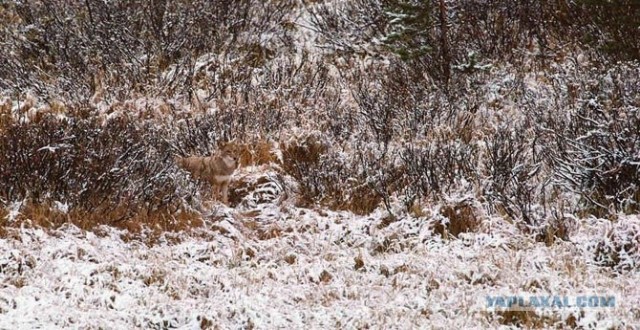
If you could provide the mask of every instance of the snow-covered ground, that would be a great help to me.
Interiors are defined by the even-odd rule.
[[[617,228],[608,220],[593,219],[579,224],[571,234],[571,242],[558,241],[550,247],[523,235],[509,223],[497,218],[486,219],[480,232],[461,234],[459,239],[444,240],[434,233],[429,219],[406,217],[385,226],[383,210],[368,216],[299,208],[277,199],[267,203],[235,208],[216,207],[204,228],[191,233],[176,234],[149,244],[133,239],[122,240],[125,233],[105,226],[96,233],[83,231],[72,226],[48,231],[27,228],[10,230],[6,238],[0,240],[0,329],[104,328],[117,329],[148,328],[257,328],[262,329],[285,328],[481,328],[519,325],[541,327],[625,328],[640,326],[640,274],[633,263],[631,271],[616,273],[611,269],[596,266],[593,262],[594,245]],[[575,296],[583,293],[616,296],[616,307],[610,308],[537,310],[527,313],[492,312],[486,309],[486,296],[530,294]],[[624,218],[626,225],[639,226],[640,217]]]
[[[397,221],[392,221],[383,207],[366,216],[314,207],[296,207],[295,179],[272,180],[286,174],[274,164],[241,170],[234,177],[245,180],[244,200],[233,208],[203,201],[204,226],[189,232],[135,235],[109,226],[86,232],[70,224],[58,229],[14,228],[23,202],[0,200],[8,206],[0,244],[0,329],[163,329],[248,328],[327,329],[496,328],[505,327],[612,329],[640,328],[640,215],[617,215],[617,219],[580,218],[573,214],[560,214],[569,225],[567,239],[545,244],[497,212],[482,212],[488,204],[478,206],[479,225],[457,237],[443,238],[433,226],[443,220],[442,205],[425,205],[419,216],[399,210]],[[232,114],[259,118],[246,126],[271,131],[266,111],[276,110],[291,122],[279,129],[278,138],[301,137],[341,124],[340,116],[365,122],[377,113],[362,111],[357,102],[359,88],[366,85],[374,102],[395,100],[377,76],[405,72],[388,70],[394,57],[375,52],[382,41],[356,29],[335,36],[318,28],[322,9],[350,23],[350,1],[301,2],[270,29],[246,31],[229,39],[241,46],[245,43],[269,59],[260,65],[238,47],[169,65],[159,82],[149,81],[150,95],[128,95],[126,100],[116,100],[116,87],[128,92],[133,82],[109,87],[121,78],[88,71],[84,74],[95,76],[93,96],[88,100],[104,123],[124,116],[150,117],[178,128],[185,113]],[[476,60],[471,44],[467,63],[457,63],[452,69],[469,72],[458,104],[448,104],[450,99],[424,82],[429,98],[412,91],[402,92],[426,114],[435,108],[469,121],[469,126],[443,120],[410,126],[412,106],[399,103],[396,118],[385,125],[400,126],[397,139],[391,141],[389,147],[443,140],[459,143],[458,133],[471,132],[469,147],[479,147],[478,168],[486,167],[487,142],[503,123],[509,132],[534,127],[528,122],[539,110],[547,116],[571,116],[581,108],[611,111],[610,131],[601,131],[598,122],[591,134],[619,141],[638,141],[633,134],[616,135],[618,113],[632,118],[637,112],[636,64],[619,64],[609,72],[590,66],[586,52],[560,49],[557,59],[538,68],[536,51],[522,63],[488,57]],[[529,311],[487,309],[487,297],[529,296],[614,296],[615,307],[534,309]],[[29,93],[16,97],[13,92],[0,90],[0,117],[27,124],[49,112],[61,120],[69,118],[65,101]],[[379,150],[381,141],[360,139],[378,134],[374,128],[358,132],[329,152],[349,154],[361,141],[366,149]],[[161,81],[175,81],[179,86],[187,71],[194,91],[161,100],[156,94],[175,93]],[[514,176],[525,165],[538,170],[540,162],[525,159],[504,170]],[[35,149],[46,154],[66,149],[68,144],[45,144]],[[69,212],[69,203],[53,202],[58,212]],[[414,131],[431,132],[407,142],[402,135],[414,136]],[[532,144],[535,153],[537,138],[513,143]],[[593,159],[579,149],[572,155]],[[562,139],[573,139],[571,134],[556,132]],[[42,76],[53,79],[60,72],[53,71]],[[558,197],[570,199],[579,195],[567,193]],[[551,169],[549,178],[565,168]],[[21,78],[26,68],[15,66]],[[599,144],[578,145],[586,150]],[[23,41],[36,45],[28,34]],[[142,56],[132,66],[148,61]],[[183,69],[193,59],[193,70]],[[243,81],[246,69],[252,79]],[[567,209],[550,207],[560,213]]]

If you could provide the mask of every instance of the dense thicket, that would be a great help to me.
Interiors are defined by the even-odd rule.
[[[123,190],[140,198],[135,207],[148,208],[185,199],[186,193],[169,177],[151,176],[166,171],[170,154],[208,150],[217,137],[266,140],[293,137],[295,141],[282,144],[283,170],[299,181],[304,203],[321,203],[365,214],[382,205],[395,215],[425,204],[469,196],[491,211],[523,222],[524,228],[537,228],[568,213],[606,215],[640,210],[640,95],[640,32],[640,5],[634,0],[528,1],[327,1],[302,3],[295,1],[97,1],[72,2],[48,0],[23,2],[11,1],[0,4],[0,87],[6,97],[2,112],[0,153],[3,158],[0,197],[3,204],[24,198],[70,200],[73,195],[76,205],[120,205]],[[41,103],[64,102],[68,119],[32,120],[28,98],[35,95]],[[121,107],[122,101],[163,99],[163,116],[120,117],[123,111],[129,113],[161,107],[152,102]],[[216,121],[195,134],[173,129],[176,122],[198,116]],[[56,152],[45,149],[56,142]]]

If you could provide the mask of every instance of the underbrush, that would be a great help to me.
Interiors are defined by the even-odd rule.
[[[487,327],[572,328],[625,327],[640,319],[638,306],[630,306],[640,265],[640,45],[638,0],[513,1],[247,0],[104,1],[0,0],[0,248],[0,273],[6,278],[0,299],[0,321],[19,329],[43,324],[73,327],[202,327],[293,328],[316,323],[318,328],[423,327],[446,324],[453,328],[483,323]],[[479,289],[491,293],[574,294],[610,289],[621,304],[614,309],[552,310],[487,310]],[[212,187],[176,166],[174,157],[215,153],[221,141],[235,144],[240,167],[231,177],[227,207],[213,200]]]
[[[89,109],[72,110],[65,119],[47,115],[35,121],[13,121],[5,123],[0,141],[0,199],[5,209],[13,209],[14,214],[3,220],[5,224],[27,220],[36,225],[56,227],[69,221],[83,228],[92,228],[103,224],[136,228],[142,226],[157,227],[167,230],[183,229],[198,223],[195,210],[196,201],[193,197],[197,187],[184,175],[178,171],[173,161],[174,151],[167,130],[150,122],[138,122],[126,116],[122,116],[104,121],[98,116],[88,115]],[[184,140],[193,141],[197,139],[193,131],[183,131]]]

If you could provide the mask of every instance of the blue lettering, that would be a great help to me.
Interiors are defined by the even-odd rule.
[[[521,307],[544,308],[559,308],[576,307],[581,308],[612,307],[616,306],[616,296],[587,296],[583,295],[577,296],[529,296],[527,300],[522,296],[493,296],[487,295],[485,298],[487,308],[502,308]]]
[[[488,309],[489,308],[493,307],[495,302],[496,298],[494,298],[490,296],[486,296],[486,301]]]
[[[607,296],[609,297],[602,296],[604,297],[600,297],[600,306],[603,307],[615,307],[615,297],[613,296]]]
[[[559,308],[563,307],[562,300],[559,296],[554,296],[551,305],[551,307],[559,307]]]
[[[533,307],[537,308],[541,307],[541,305],[538,299],[539,298],[535,296],[531,296],[530,299],[530,303],[531,307]]]
[[[578,296],[577,299],[577,306],[581,308],[583,308],[587,306],[587,297],[583,296]]]
[[[542,307],[550,307],[550,301],[549,303],[550,297],[546,296],[541,296],[540,298]]]

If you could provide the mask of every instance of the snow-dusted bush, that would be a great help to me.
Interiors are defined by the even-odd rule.
[[[164,1],[154,2],[104,1],[76,3],[56,0],[40,0],[28,2],[10,1],[2,3],[1,19],[8,24],[0,24],[0,34],[5,41],[0,46],[0,61],[4,63],[0,71],[0,88],[14,91],[35,90],[42,95],[59,95],[82,104],[95,90],[94,77],[100,71],[106,71],[107,97],[124,100],[138,93],[148,93],[168,95],[190,94],[197,86],[202,65],[196,60],[204,54],[226,54],[219,60],[235,63],[238,68],[256,66],[271,52],[262,40],[283,22],[291,3],[287,1]],[[223,89],[226,85],[214,85],[212,89]],[[203,66],[215,71],[215,67]]]
[[[610,267],[618,271],[625,271],[636,270],[640,268],[640,221],[636,218],[629,217],[622,219],[616,223],[611,225],[607,233],[596,242],[592,246],[596,264],[605,267]]]
[[[192,185],[178,174],[172,160],[172,154],[163,129],[149,123],[137,123],[126,117],[120,117],[104,122],[80,109],[76,115],[62,120],[49,115],[35,122],[15,122],[7,126],[0,139],[0,199],[4,204],[16,201],[27,201],[24,208],[17,211],[25,213],[23,219],[42,219],[35,213],[42,212],[57,203],[66,207],[55,217],[44,219],[42,225],[57,225],[69,221],[85,227],[92,227],[102,224],[116,224],[136,218],[153,226],[160,219],[168,219],[161,225],[167,229],[176,225],[171,218],[179,209],[188,210],[190,205],[187,201],[194,190]]]
[[[546,146],[548,150],[547,154],[554,165],[556,175],[563,185],[576,192],[583,198],[582,207],[584,212],[599,215],[620,212],[632,213],[640,210],[640,114],[637,91],[639,84],[640,68],[635,64],[624,64],[598,73],[591,79],[580,82],[581,95],[574,107],[568,108],[565,114],[547,118],[542,120],[543,125],[554,134],[553,142]]]
[[[490,6],[482,2],[342,1],[307,2],[279,1],[187,1],[139,3],[120,1],[74,4],[55,0],[3,3],[1,35],[20,35],[1,45],[0,87],[5,94],[25,101],[2,105],[0,129],[7,140],[20,139],[10,126],[15,124],[44,136],[56,130],[50,122],[44,132],[26,122],[36,117],[29,94],[36,94],[43,102],[62,95],[65,104],[78,104],[87,109],[84,115],[68,114],[69,123],[98,121],[106,123],[101,132],[86,129],[97,137],[115,140],[114,156],[126,150],[119,134],[135,126],[144,131],[131,146],[166,154],[209,154],[218,140],[237,138],[244,144],[243,165],[252,164],[255,141],[276,141],[299,136],[280,146],[282,171],[297,180],[304,205],[319,204],[366,214],[381,206],[391,211],[404,202],[405,211],[453,196],[472,196],[491,213],[515,219],[534,233],[546,228],[544,222],[567,211],[602,215],[619,211],[634,212],[638,210],[637,99],[637,65],[611,62],[588,42],[583,50],[577,40],[600,25],[581,10],[569,21],[571,10],[582,8],[582,1],[564,5],[558,2],[520,3],[499,1]],[[5,204],[27,196],[65,200],[68,189],[101,196],[115,194],[116,187],[98,186],[100,180],[121,180],[122,171],[111,171],[114,160],[107,157],[95,171],[107,173],[71,181],[75,188],[54,188],[30,181],[11,181],[11,194]],[[45,182],[65,182],[54,166]],[[87,156],[106,146],[87,141]],[[262,163],[276,161],[268,147],[263,149]],[[61,121],[59,131],[72,130],[71,125]],[[57,148],[46,157],[57,157],[64,148]],[[322,132],[311,140],[305,137],[311,132]],[[147,159],[168,166],[168,160]],[[594,35],[604,39],[606,28]],[[588,27],[573,29],[579,21]],[[136,113],[141,123],[131,124]],[[536,18],[519,12],[536,12]],[[603,64],[613,68],[603,74]]]
[[[336,209],[347,209],[360,214],[365,214],[369,213],[379,206],[380,196],[376,190],[370,189],[369,182],[374,182],[373,178],[367,177],[363,164],[357,157],[347,157],[347,153],[341,152],[340,145],[332,145],[328,140],[312,135],[289,141],[282,149],[283,163],[283,168],[285,172],[295,178],[299,183],[301,196],[300,205],[312,205],[318,202]]]
[[[486,166],[488,173],[483,193],[491,203],[496,204],[513,219],[522,219],[526,225],[536,225],[539,221],[532,209],[539,203],[546,203],[540,199],[537,183],[534,179],[540,169],[540,164],[536,162],[535,151],[532,145],[532,138],[526,136],[526,127],[509,127],[501,126],[493,136],[487,138],[487,153]]]

